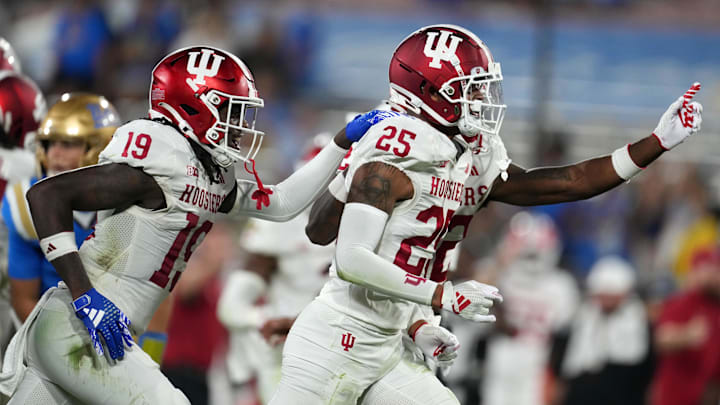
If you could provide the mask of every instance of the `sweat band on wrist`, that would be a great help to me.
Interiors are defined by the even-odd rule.
[[[43,253],[48,261],[52,261],[64,255],[78,251],[74,232],[61,232],[44,238],[39,241]]]
[[[345,187],[345,178],[343,174],[339,173],[330,183],[328,186],[328,190],[333,196],[337,200],[344,203],[347,201],[348,192]]]
[[[628,181],[634,176],[643,170],[644,168],[638,166],[631,158],[629,152],[629,144],[614,151],[611,156],[612,165],[619,177],[626,181]]]
[[[410,336],[413,342],[415,341],[415,336],[416,336],[418,331],[424,326],[428,324],[428,322],[424,320],[421,320],[419,324],[414,330]]]

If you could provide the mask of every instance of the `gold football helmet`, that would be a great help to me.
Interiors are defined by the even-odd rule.
[[[41,167],[45,170],[47,158],[46,154],[48,142],[54,140],[62,140],[67,141],[84,140],[86,147],[86,152],[82,162],[82,166],[92,165],[97,163],[100,152],[106,147],[120,123],[119,116],[113,105],[104,96],[86,93],[66,93],[61,96],[60,100],[50,107],[38,130],[37,139],[38,145],[36,149],[37,157]]]

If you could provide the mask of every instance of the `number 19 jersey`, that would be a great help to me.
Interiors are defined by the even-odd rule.
[[[154,121],[141,119],[130,122],[117,129],[111,141],[99,156],[99,164],[118,163],[141,169],[153,178],[162,191],[165,199],[165,209],[152,210],[133,205],[122,210],[100,212],[95,230],[81,247],[80,254],[92,283],[104,295],[113,302],[129,317],[136,332],[144,330],[156,308],[173,288],[192,253],[212,227],[212,221],[224,199],[236,184],[233,167],[224,172],[218,182],[212,182],[191,147],[190,141],[171,126]]]

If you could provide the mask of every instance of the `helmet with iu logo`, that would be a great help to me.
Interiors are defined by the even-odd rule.
[[[150,117],[155,118],[165,118],[176,124],[184,135],[210,153],[216,163],[223,167],[231,166],[235,161],[251,161],[261,145],[263,133],[254,129],[257,109],[263,106],[263,101],[258,95],[252,74],[243,62],[231,53],[216,48],[208,47],[190,47],[174,51],[161,60],[153,69],[151,87],[149,96],[150,106]],[[241,140],[246,134],[253,137]]]
[[[0,71],[5,70],[10,70],[20,74],[21,68],[20,62],[14,50],[8,41],[0,37]]]
[[[28,148],[34,145],[34,141],[37,129],[46,112],[46,104],[42,93],[32,81],[24,76],[9,70],[0,71],[0,146],[9,149],[20,147]]]
[[[390,98],[393,104],[420,115],[432,123],[448,127],[456,126],[464,136],[474,136],[478,134],[495,135],[499,132],[506,108],[503,99],[501,83],[502,79],[500,64],[495,62],[489,49],[477,36],[468,30],[454,25],[433,25],[418,30],[402,41],[395,51],[391,60],[389,72],[390,86]]]

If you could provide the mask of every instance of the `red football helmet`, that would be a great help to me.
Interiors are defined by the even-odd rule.
[[[21,67],[20,62],[14,50],[8,41],[1,37],[0,38],[0,71],[4,70],[8,70],[13,71],[19,73],[21,72]]]
[[[174,51],[159,62],[153,70],[151,87],[149,97],[151,118],[164,117],[177,125],[185,136],[194,141],[210,153],[217,164],[223,167],[229,166],[238,160],[245,161],[253,160],[262,142],[263,133],[255,129],[255,121],[258,108],[263,107],[263,101],[258,95],[252,74],[243,62],[231,53],[209,46],[186,48]],[[242,153],[241,140],[242,135],[252,135],[251,143],[243,139],[243,145],[250,143],[247,152]]]
[[[46,112],[46,104],[42,93],[32,81],[24,76],[8,70],[0,71],[0,143],[2,147],[9,149],[20,147],[28,148],[33,144],[37,129]]]
[[[393,54],[389,67],[390,99],[393,103],[422,116],[431,122],[445,126],[457,126],[463,135],[474,136],[478,134],[495,135],[499,132],[506,108],[503,102],[501,68],[499,63],[494,61],[489,49],[478,37],[468,30],[454,25],[433,25],[418,30],[402,41]]]

